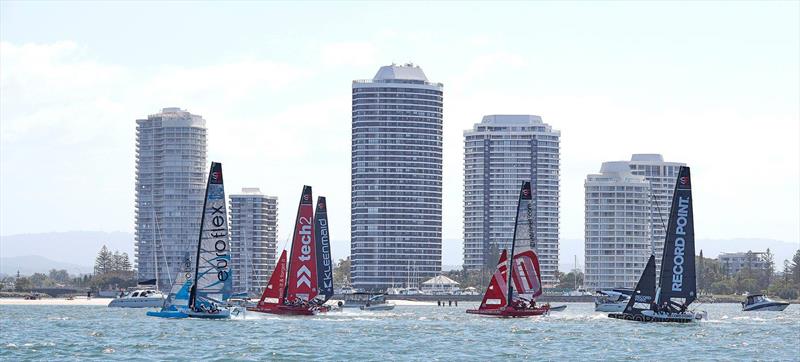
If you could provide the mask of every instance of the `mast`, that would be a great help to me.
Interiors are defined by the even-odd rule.
[[[510,307],[513,293],[512,278],[512,273],[514,262],[514,252],[516,245],[516,237],[519,219],[520,209],[523,198],[530,198],[530,182],[526,181],[523,181],[519,195],[517,211],[515,216],[514,231],[511,247],[508,259],[507,276],[507,286],[508,290],[507,303]]]
[[[574,288],[577,292],[578,289],[577,276],[577,270],[578,272],[577,265],[577,255],[574,255],[574,269],[573,273],[574,275]]]
[[[151,206],[153,207],[152,211],[153,217],[153,257],[154,261],[155,273],[156,286],[157,290],[160,290],[159,286],[158,267],[157,251],[156,230],[157,225],[154,205],[152,197],[152,192],[151,195]]]
[[[221,171],[221,164],[214,162],[212,162],[207,180],[206,188],[204,197],[203,210],[202,208],[197,247],[193,283],[190,292],[189,301],[189,305],[193,307],[195,306],[197,287],[201,246],[203,234],[203,227],[205,222],[206,206],[208,198],[209,186],[211,178],[216,166]]]

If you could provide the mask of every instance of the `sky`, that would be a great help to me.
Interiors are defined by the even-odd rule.
[[[130,231],[134,230],[135,121],[166,107],[179,107],[206,118],[208,130],[208,160],[223,162],[228,194],[250,186],[280,198],[279,236],[286,240],[302,185],[312,185],[316,194],[327,195],[333,240],[349,240],[351,80],[372,78],[381,65],[412,62],[421,66],[431,81],[444,83],[443,237],[459,244],[463,231],[463,132],[488,114],[535,114],[561,132],[561,236],[582,248],[585,175],[598,172],[602,162],[629,159],[632,153],[662,153],[667,161],[685,162],[692,167],[697,238],[717,239],[747,237],[800,242],[800,3],[796,2],[430,2],[31,2],[1,1],[0,6],[0,235],[77,230]]]

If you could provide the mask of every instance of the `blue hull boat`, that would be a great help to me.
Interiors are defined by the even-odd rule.
[[[149,311],[145,314],[148,316],[166,318],[178,319],[183,318],[187,318],[190,316],[187,314],[183,313],[179,311]]]

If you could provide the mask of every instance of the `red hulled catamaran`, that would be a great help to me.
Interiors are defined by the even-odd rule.
[[[317,219],[313,215],[312,192],[311,186],[304,186],[299,205],[291,248],[291,259],[287,258],[287,251],[283,251],[259,302],[253,307],[246,309],[250,311],[275,314],[294,315],[312,315],[330,310],[324,304],[332,294],[332,276],[330,272],[330,251],[324,198],[320,197],[317,207]],[[320,282],[324,284],[320,291]],[[320,241],[315,241],[318,236]]]
[[[520,193],[511,250],[514,256],[509,260],[507,251],[503,250],[494,273],[481,303],[478,309],[468,309],[466,313],[497,317],[511,318],[536,316],[548,313],[550,306],[546,304],[542,306],[537,306],[534,300],[542,294],[542,287],[538,257],[534,249],[533,208],[533,201],[530,182],[523,182]],[[511,268],[511,278],[507,277]]]

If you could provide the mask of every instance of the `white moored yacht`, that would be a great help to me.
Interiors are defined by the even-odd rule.
[[[633,291],[632,289],[628,289],[618,288],[619,289],[607,290],[597,290],[594,297],[595,311],[600,312],[605,312],[609,313],[620,312],[624,310]]]
[[[161,307],[164,301],[164,296],[160,291],[153,289],[133,289],[114,299],[109,303],[108,307],[137,308],[154,308]]]
[[[742,311],[782,311],[788,307],[789,303],[783,302],[774,301],[761,294],[748,295],[746,302],[742,302]]]

